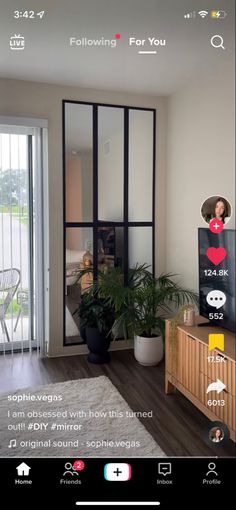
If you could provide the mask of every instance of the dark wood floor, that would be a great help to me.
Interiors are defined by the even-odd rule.
[[[204,430],[210,421],[184,397],[179,393],[167,396],[164,392],[164,364],[154,367],[145,367],[140,365],[135,361],[132,350],[112,352],[112,361],[106,365],[96,365],[88,363],[86,356],[78,356],[48,359],[40,359],[34,354],[15,355],[13,359],[10,355],[5,357],[0,356],[0,389],[1,393],[27,387],[36,387],[40,385],[65,381],[74,379],[106,375],[117,388],[123,397],[134,411],[148,411],[153,410],[153,419],[144,419],[143,423],[166,454],[170,456],[235,456],[235,447],[232,441],[221,447],[208,446],[204,441]]]

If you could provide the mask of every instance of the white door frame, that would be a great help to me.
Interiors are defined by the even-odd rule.
[[[49,321],[49,253],[48,211],[48,131],[47,129],[48,123],[46,119],[41,119],[22,117],[16,117],[0,116],[0,133],[33,135],[33,167],[38,171],[35,171],[35,186],[36,190],[35,207],[35,263],[36,267],[35,276],[35,341],[11,342],[10,352],[13,354],[14,350],[36,348],[42,357],[46,354],[48,343]],[[0,351],[4,351],[4,344],[0,344]]]

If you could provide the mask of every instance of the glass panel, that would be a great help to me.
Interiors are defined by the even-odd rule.
[[[137,264],[146,264],[151,267],[149,268],[151,273],[152,269],[152,227],[129,227],[129,267],[133,267]]]
[[[98,110],[98,216],[101,221],[123,221],[123,194],[124,172],[124,110],[121,108],[99,107]]]
[[[65,107],[65,152],[66,166],[65,170],[66,174],[66,222],[81,222],[92,221],[93,211],[93,147],[92,106],[83,105],[77,104],[67,103]]]
[[[34,341],[34,297],[33,293],[34,279],[34,259],[30,265],[30,251],[33,259],[33,239],[30,235],[30,215],[29,200],[32,204],[32,237],[34,233],[34,227],[33,190],[32,183],[29,179],[28,150],[28,140],[26,135],[10,134],[0,134],[0,317],[1,321],[0,332],[0,350],[6,350],[17,348],[29,347],[29,341]],[[29,181],[31,186],[29,191]]]
[[[66,233],[66,271],[65,278],[66,290],[65,307],[65,318],[66,344],[77,343],[82,343],[84,342],[80,335],[80,331],[79,320],[77,314],[73,315],[80,302],[81,296],[91,283],[93,279],[91,274],[82,275],[82,279],[78,280],[78,274],[80,269],[93,266],[93,228],[67,228]]]
[[[123,253],[124,247],[123,231],[123,227],[104,226],[98,228],[98,260],[99,270],[106,270],[106,268],[118,266],[123,268],[123,263],[124,257]]]
[[[152,221],[153,173],[153,112],[140,110],[130,110],[129,113],[129,221]]]

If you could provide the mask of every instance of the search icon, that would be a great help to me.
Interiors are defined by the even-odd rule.
[[[213,37],[212,35],[211,41],[211,45],[216,48],[220,48],[220,47],[225,50],[225,47],[223,46],[224,42],[223,37],[219,35],[214,35]]]

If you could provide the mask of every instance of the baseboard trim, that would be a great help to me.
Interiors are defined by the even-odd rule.
[[[63,357],[75,356],[88,354],[89,350],[88,351],[87,345],[83,344],[79,346],[77,344],[76,349],[77,347],[76,352],[68,352],[68,348],[71,346],[66,346],[67,348],[67,352],[63,353],[62,351],[53,353],[54,354],[48,354],[46,357],[50,358]],[[134,344],[133,340],[116,340],[111,343],[109,350],[110,352],[122,350],[133,349]]]

